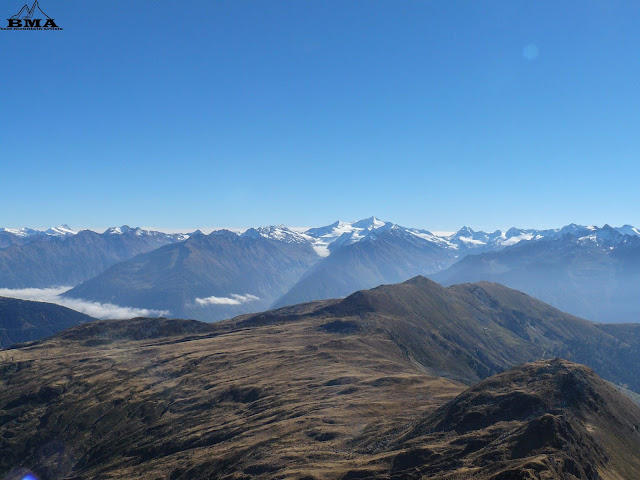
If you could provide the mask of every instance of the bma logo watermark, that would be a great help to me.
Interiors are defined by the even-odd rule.
[[[0,30],[63,30],[56,23],[54,19],[45,14],[39,5],[38,0],[35,0],[30,9],[26,3],[18,13],[7,19],[8,24],[7,27],[1,27]]]

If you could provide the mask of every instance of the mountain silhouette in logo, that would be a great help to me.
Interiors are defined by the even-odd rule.
[[[11,19],[24,19],[43,18],[50,19],[50,17],[43,12],[38,3],[38,0],[35,0],[30,9],[26,4],[22,7],[18,14],[11,17]]]

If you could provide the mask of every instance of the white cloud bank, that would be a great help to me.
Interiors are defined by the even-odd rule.
[[[146,317],[169,316],[170,312],[166,311],[119,306],[111,303],[102,303],[79,299],[61,297],[60,295],[73,287],[56,287],[54,288],[42,288],[10,289],[0,288],[0,296],[28,300],[52,303],[60,305],[86,314],[99,319],[125,319],[142,316]]]
[[[243,295],[237,294],[231,294],[230,297],[220,297],[212,296],[204,298],[196,298],[195,300],[197,304],[202,306],[215,305],[239,305],[253,301],[261,300],[260,298],[254,295],[248,294]]]

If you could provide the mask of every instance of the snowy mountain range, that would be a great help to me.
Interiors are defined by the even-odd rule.
[[[46,229],[36,229],[27,227],[13,228],[0,227],[0,249],[8,247],[12,245],[22,245],[37,240],[39,241],[53,238],[66,239],[75,236],[80,232],[73,229],[69,226],[65,224],[59,226]],[[112,227],[105,230],[102,235],[116,235],[129,234],[144,237],[155,238],[164,241],[166,238],[172,241],[181,241],[187,239],[191,235],[203,232],[198,231],[187,234],[180,233],[174,234],[170,234],[162,232],[138,228],[133,228],[125,225],[120,227]],[[81,230],[81,232],[99,233],[92,230]]]
[[[512,229],[486,232],[464,227],[453,233],[436,233],[371,217],[353,222],[338,221],[326,226],[300,229],[281,225],[251,228],[245,231],[218,230],[207,235],[200,230],[187,234],[171,234],[125,226],[109,228],[101,234],[87,230],[76,232],[66,225],[41,231],[26,228],[0,230],[0,287],[21,288],[77,285],[65,295],[73,298],[139,308],[155,309],[206,320],[218,320],[233,315],[328,298],[344,297],[355,291],[403,281],[417,275],[428,275],[444,284],[491,280],[525,291],[569,312],[597,321],[640,321],[640,229],[627,224],[621,227],[569,225],[555,229]]]
[[[39,230],[26,227],[18,228],[0,228],[0,248],[4,248],[13,245],[21,245],[37,239],[52,237],[66,237],[77,233],[67,225],[62,225],[58,227],[54,227],[44,230]]]
[[[51,227],[45,230],[39,230],[26,227],[18,228],[0,228],[0,232],[5,232],[23,238],[40,235],[45,235],[59,237],[64,237],[78,233],[65,224],[57,227]]]
[[[108,229],[101,234],[90,230],[75,231],[65,225],[41,231],[27,228],[0,230],[0,288],[20,288],[64,286],[75,285],[100,273],[114,264],[168,244],[185,240],[190,235],[180,234],[170,234],[125,226]]]
[[[445,285],[473,282],[479,280],[496,282],[522,291],[575,315],[603,322],[640,322],[640,237],[631,226],[613,228],[607,225],[600,227],[586,227],[570,225],[536,241],[521,242],[511,247],[466,256],[447,269],[432,275],[433,279]]]
[[[253,228],[244,233],[287,242],[310,243],[321,257],[326,257],[341,247],[363,241],[390,230],[400,230],[408,234],[433,243],[444,248],[466,254],[497,250],[526,241],[534,241],[559,237],[568,234],[587,240],[600,239],[611,230],[623,236],[640,237],[640,229],[629,225],[613,228],[607,225],[600,227],[571,224],[558,229],[529,229],[511,228],[505,231],[497,230],[492,232],[476,231],[466,226],[449,235],[438,234],[422,229],[404,227],[389,221],[382,221],[375,217],[352,222],[337,221],[329,226],[311,228],[306,230],[290,229],[283,225]]]
[[[449,249],[467,253],[500,249],[520,242],[553,238],[567,234],[586,239],[596,234],[601,238],[602,232],[611,229],[608,225],[601,227],[571,224],[558,229],[522,229],[513,227],[505,231],[497,230],[492,232],[476,231],[465,225],[453,234],[433,233],[427,230],[401,226],[392,222],[380,220],[374,216],[362,220],[350,222],[338,221],[326,226],[306,229],[290,228],[284,225],[267,226],[251,228],[237,235],[253,236],[257,235],[279,241],[311,244],[320,257],[325,257],[340,247],[358,242],[392,229],[399,229],[409,234]],[[7,234],[20,239],[31,239],[43,236],[65,238],[79,233],[66,224],[41,230],[26,227],[18,228],[8,228],[0,227],[0,235]],[[167,234],[162,232],[122,226],[108,228],[103,234],[115,234],[132,233],[139,236],[170,236],[177,241],[185,240],[194,234],[205,234],[200,230],[190,233]],[[629,225],[619,226],[612,229],[621,235],[640,236],[640,228]]]

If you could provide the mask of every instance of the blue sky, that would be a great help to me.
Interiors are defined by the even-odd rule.
[[[640,161],[640,3],[625,1],[299,1],[252,1],[40,0],[41,8],[65,30],[58,32],[0,32],[0,83],[3,93],[0,115],[0,226],[41,226],[64,223],[95,228],[124,224],[183,229],[200,226],[243,226],[282,223],[297,227],[376,216],[409,226],[451,231],[464,224],[486,229],[514,226],[551,227],[571,223],[640,223]],[[18,12],[25,0],[0,0],[1,19]]]

